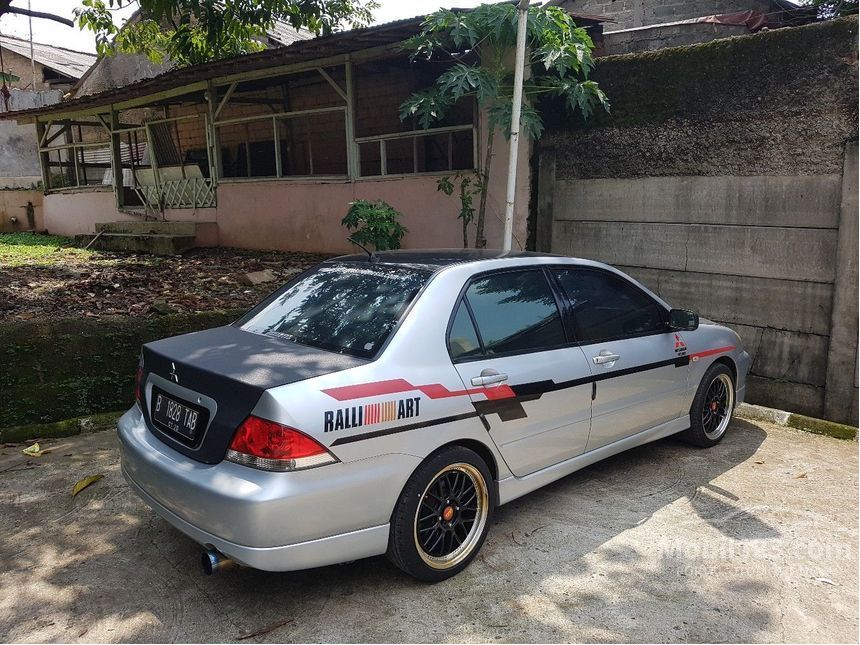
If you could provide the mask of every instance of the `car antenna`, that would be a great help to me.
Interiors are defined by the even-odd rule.
[[[375,262],[377,259],[376,255],[364,246],[351,237],[347,239],[353,244],[359,247],[367,253],[370,262]]]

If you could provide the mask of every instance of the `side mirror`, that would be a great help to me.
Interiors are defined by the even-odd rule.
[[[699,316],[692,312],[680,309],[671,309],[669,316],[669,326],[671,331],[695,331],[699,326]]]

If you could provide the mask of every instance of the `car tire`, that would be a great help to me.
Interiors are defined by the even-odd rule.
[[[449,446],[431,455],[413,473],[405,486],[392,514],[387,557],[400,569],[419,580],[433,583],[452,577],[467,567],[482,546],[491,522],[495,506],[495,483],[487,464],[476,452],[461,446]]]
[[[715,363],[706,372],[698,388],[690,410],[691,427],[680,434],[681,438],[691,444],[705,448],[718,444],[724,437],[734,411],[735,401],[735,384],[732,371],[724,363]]]

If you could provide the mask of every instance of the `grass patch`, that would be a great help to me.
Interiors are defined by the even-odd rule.
[[[11,267],[30,264],[47,265],[60,264],[73,260],[82,261],[91,256],[92,252],[72,247],[72,239],[67,237],[24,232],[26,233],[10,233],[0,234],[0,267]]]

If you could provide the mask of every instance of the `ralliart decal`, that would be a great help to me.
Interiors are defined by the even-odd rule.
[[[324,433],[405,419],[418,417],[420,413],[420,397],[407,398],[367,404],[362,406],[353,406],[324,411]]]

